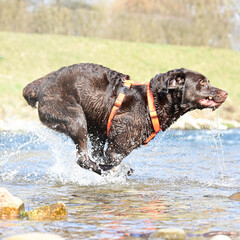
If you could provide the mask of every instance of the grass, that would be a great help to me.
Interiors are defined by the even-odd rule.
[[[240,83],[239,79],[240,73],[240,53],[224,49],[218,49],[203,47],[189,47],[129,42],[110,40],[75,37],[69,36],[51,35],[26,34],[6,32],[0,32],[0,114],[24,118],[36,116],[22,97],[22,89],[28,83],[60,67],[82,62],[91,62],[100,64],[130,75],[133,80],[147,82],[159,72],[165,72],[171,69],[183,67],[198,71],[204,74],[211,80],[212,84],[229,92],[229,98],[225,108],[225,112],[230,111],[229,118],[236,118],[240,120],[237,112],[240,101]]]

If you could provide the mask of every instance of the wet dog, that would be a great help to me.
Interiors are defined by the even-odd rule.
[[[197,72],[186,69],[177,69],[158,74],[150,80],[149,84],[131,84],[126,87],[125,83],[129,81],[129,76],[112,70],[103,66],[94,64],[83,63],[62,68],[30,83],[23,89],[23,96],[32,107],[35,107],[38,100],[38,111],[41,122],[48,127],[57,131],[64,133],[72,139],[76,146],[78,155],[77,163],[83,168],[88,169],[100,174],[120,164],[123,159],[135,149],[146,143],[147,139],[157,132],[155,128],[155,121],[157,121],[158,128],[164,131],[182,115],[192,110],[208,108],[215,109],[219,107],[227,98],[227,92],[211,86],[209,80],[203,75]],[[91,159],[88,155],[88,148],[87,144],[88,136],[91,142],[92,148]],[[113,106],[118,107],[111,119],[111,124],[108,125]],[[149,100],[148,94],[151,94],[153,100]],[[105,152],[104,149],[106,141],[108,143]],[[121,104],[117,103],[120,100],[117,98],[121,98]]]

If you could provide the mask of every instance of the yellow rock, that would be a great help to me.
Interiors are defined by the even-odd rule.
[[[64,240],[63,238],[59,236],[54,234],[43,233],[39,233],[35,232],[37,233],[33,233],[21,234],[17,235],[6,238],[4,239],[7,240]]]
[[[61,219],[66,218],[67,214],[67,210],[65,204],[61,202],[57,203],[56,203],[40,207],[37,208],[23,213],[22,216],[22,217],[26,217],[30,220],[57,220]]]
[[[24,212],[24,204],[22,200],[18,198],[13,196],[8,190],[4,188],[0,188],[0,218],[7,218],[18,217],[23,210]]]
[[[236,192],[238,193],[235,193],[230,196],[229,195],[229,199],[237,201],[240,201],[240,192]]]

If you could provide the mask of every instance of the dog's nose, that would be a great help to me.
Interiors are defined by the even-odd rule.
[[[218,90],[215,96],[215,99],[221,101],[225,101],[228,95],[228,93],[226,91],[222,90]]]
[[[227,98],[228,94],[229,93],[223,90],[220,92],[220,94],[225,100]]]

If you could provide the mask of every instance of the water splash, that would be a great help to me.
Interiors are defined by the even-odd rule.
[[[18,182],[19,181],[42,183],[47,182],[56,182],[64,184],[95,185],[99,185],[113,183],[126,183],[127,177],[126,178],[127,167],[125,163],[121,165],[109,173],[102,176],[97,175],[97,174],[79,167],[76,162],[76,151],[75,146],[69,138],[62,134],[57,133],[39,124],[19,125],[18,127],[22,130],[20,131],[15,129],[15,131],[6,131],[1,133],[2,140],[0,144],[0,150],[2,150],[0,165],[0,178],[4,181]],[[11,129],[11,125],[9,125],[7,129]]]
[[[223,132],[216,130],[181,131],[171,130],[161,133],[152,141],[148,145],[135,150],[123,161],[124,163],[117,167],[107,175],[101,176],[89,171],[80,168],[76,163],[75,146],[69,138],[62,134],[57,133],[39,124],[28,124],[24,123],[19,130],[1,132],[0,137],[0,180],[15,183],[28,183],[45,184],[51,182],[55,184],[97,185],[112,184],[127,184],[132,181],[141,181],[145,182],[149,181],[164,182],[171,184],[188,182],[193,185],[214,186],[239,186],[239,174],[237,170],[238,153],[236,143],[239,143],[239,131],[235,130],[231,130]],[[131,167],[135,170],[129,181],[125,174]]]
[[[210,115],[212,135],[216,149],[216,151],[215,153],[217,157],[218,165],[221,171],[221,178],[224,179],[224,170],[226,166],[225,165],[224,153],[221,136],[220,127],[219,129],[220,121],[219,123],[220,118],[217,112],[217,116],[214,120],[213,115],[213,114],[214,113],[210,112]],[[217,126],[216,130],[215,128],[214,130],[214,126]]]

